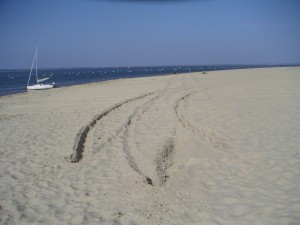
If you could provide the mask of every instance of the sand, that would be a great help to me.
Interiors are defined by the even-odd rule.
[[[0,206],[0,224],[156,224],[269,224],[299,224],[300,218],[300,67],[207,72],[208,74],[194,73],[155,77],[126,79],[39,91],[34,91],[0,98]]]

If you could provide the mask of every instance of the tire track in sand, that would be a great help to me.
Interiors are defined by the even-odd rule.
[[[153,91],[152,93],[148,93],[131,99],[126,100],[126,101],[119,103],[100,114],[94,117],[94,119],[86,125],[80,129],[75,139],[75,143],[73,148],[73,152],[66,160],[72,163],[76,163],[80,161],[82,159],[86,141],[91,130],[97,123],[99,121],[110,113],[117,109],[126,104],[146,97],[154,94]]]
[[[194,133],[197,133],[203,141],[210,143],[214,148],[220,149],[227,149],[231,146],[227,143],[229,142],[228,138],[221,134],[215,131],[214,131],[208,127],[203,126],[197,121],[188,115],[186,110],[188,107],[188,98],[191,94],[192,93],[188,94],[179,101],[175,108],[176,114],[182,126],[190,130]],[[206,91],[202,89],[203,94],[204,94],[209,98],[207,95]]]
[[[126,100],[123,102],[119,103],[98,115],[95,116],[88,124],[81,128],[76,136],[72,154],[70,156],[66,157],[65,156],[66,161],[73,163],[77,163],[78,162],[82,159],[84,150],[86,145],[87,139],[91,136],[90,132],[95,126],[97,122],[98,122],[112,112],[124,105],[131,102],[141,99],[150,95],[154,94],[154,92],[152,92],[130,99]],[[177,77],[173,76],[168,81],[166,85],[161,91],[170,89]],[[121,132],[120,130],[117,132]],[[177,89],[178,87],[174,88]]]
[[[184,90],[174,90],[161,92],[160,95],[154,98],[137,108],[130,118],[128,125],[123,136],[123,148],[131,164],[134,162],[135,168],[138,167],[140,172],[145,178],[145,182],[153,186],[160,186],[164,184],[169,177],[167,173],[168,168],[173,164],[172,159],[175,148],[176,133],[175,131],[178,120],[174,111],[174,107],[182,98],[182,92],[187,92]]]
[[[145,94],[125,101],[115,105],[104,112],[94,117],[94,119],[80,130],[76,138],[72,154],[67,160],[73,163],[79,162],[83,156],[83,152],[91,151],[95,147],[92,143],[97,142],[97,147],[100,151],[104,146],[108,147],[115,144],[111,141],[119,136],[122,140],[123,151],[129,166],[136,172],[143,177],[145,182],[151,185],[161,186],[166,182],[169,177],[167,173],[168,168],[172,166],[172,157],[174,153],[176,136],[176,126],[179,120],[176,116],[180,102],[189,97],[192,93],[186,94],[182,97],[182,93],[186,93],[188,88],[184,81],[184,76],[180,77],[172,77],[164,88],[159,91]],[[153,143],[144,144],[144,146],[139,145],[140,140],[136,140],[140,137],[138,130],[147,135],[141,138],[153,138]],[[99,123],[102,127],[96,128],[100,130],[107,130],[107,125],[110,126],[113,124],[114,128],[106,133],[96,133],[98,138],[93,140],[95,131],[91,132]],[[118,125],[115,120],[126,111],[127,114],[134,110],[122,123],[117,119]],[[172,88],[172,82],[178,78],[182,80],[181,86],[176,82],[176,88]],[[154,153],[147,159],[142,155],[146,152]],[[162,138],[158,130],[164,130]],[[166,113],[171,120],[166,122]],[[145,160],[149,168],[144,168]],[[136,100],[147,100],[140,103]],[[148,96],[152,98],[144,99]],[[149,145],[150,149],[145,147]],[[155,94],[155,97],[150,96]]]

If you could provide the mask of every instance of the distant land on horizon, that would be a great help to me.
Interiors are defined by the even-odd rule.
[[[181,64],[177,65],[151,65],[145,66],[141,65],[131,66],[103,66],[93,67],[89,66],[73,67],[64,67],[42,68],[38,68],[38,70],[56,70],[85,69],[100,69],[123,68],[159,68],[166,67],[164,68],[181,67],[199,67],[204,66],[202,67],[219,66],[217,67],[222,66],[226,67],[230,66],[245,67],[287,67],[300,66],[300,63],[292,63],[272,64],[265,64],[261,63],[263,64],[208,64],[188,65]],[[29,68],[23,68],[21,69],[0,69],[0,72],[17,71],[26,71],[31,69]]]

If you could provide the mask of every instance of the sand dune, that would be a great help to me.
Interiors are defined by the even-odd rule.
[[[0,168],[0,224],[180,224],[286,224],[300,224],[300,67],[208,72],[208,74],[196,73],[120,80],[61,88],[45,91],[29,92],[0,98]]]

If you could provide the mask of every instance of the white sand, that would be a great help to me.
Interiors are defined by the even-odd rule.
[[[41,91],[36,91],[0,98],[0,224],[191,224],[269,224],[300,224],[300,67],[210,72],[206,75],[199,73],[121,80]],[[77,140],[86,140],[82,159],[77,163],[69,163],[76,158]],[[101,113],[105,114],[91,126],[85,137],[80,132]]]

